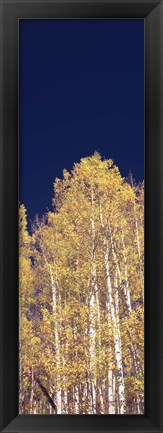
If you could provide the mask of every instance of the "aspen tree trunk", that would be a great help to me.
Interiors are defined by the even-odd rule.
[[[124,260],[124,268],[126,284],[125,287],[125,293],[126,303],[128,310],[130,316],[132,309],[131,305],[131,301],[129,287],[128,273],[127,262],[127,258],[125,252],[125,246],[124,235],[122,227],[121,226],[122,238],[122,248]],[[138,366],[136,353],[132,342],[132,336],[130,332],[129,331],[131,351],[132,352],[135,375],[136,378],[139,373],[139,368]],[[140,412],[140,401],[138,397],[136,397],[136,401],[137,411],[138,415]]]
[[[124,266],[125,280],[126,282],[124,292],[126,300],[126,304],[128,308],[129,312],[130,314],[132,309],[131,304],[131,300],[129,286],[128,274],[127,259],[125,252],[125,248],[124,235],[122,227],[121,226],[122,238],[122,249],[124,261]]]
[[[33,414],[37,414],[37,412],[36,401],[34,401],[33,404]]]
[[[95,233],[94,212],[94,203],[93,188],[91,194],[91,199],[92,215],[91,219],[92,241],[92,267],[91,284],[90,305],[90,326],[89,330],[90,342],[90,369],[94,376],[95,369],[96,355],[95,326],[95,294],[98,289],[97,287],[96,276],[95,250]],[[91,382],[89,388],[89,392],[91,393],[92,399],[92,409],[91,413],[96,413],[96,385],[95,380],[91,380]]]
[[[88,414],[92,414],[92,397],[91,386],[91,382],[90,378],[88,378],[87,383],[87,394],[88,410]]]
[[[107,282],[108,296],[108,300],[110,312],[110,315],[114,330],[114,336],[113,334],[114,341],[114,345],[116,362],[118,373],[118,378],[117,383],[118,387],[119,403],[119,413],[124,415],[125,411],[125,389],[123,373],[122,354],[121,344],[120,333],[119,325],[117,319],[119,320],[120,319],[116,317],[116,314],[113,297],[113,293],[111,279],[109,265],[109,261],[108,246],[104,233],[104,255],[106,274]],[[100,209],[100,214],[101,224],[104,229],[103,217],[102,214],[102,209]]]
[[[126,304],[129,311],[130,313],[131,311],[131,303],[129,287],[128,275],[127,266],[127,260],[125,254],[125,252],[124,237],[122,232],[122,240],[123,248],[122,248],[124,260],[125,272],[125,277],[126,283],[124,288],[124,292]],[[111,231],[111,225],[109,225],[110,235],[111,245],[111,249],[114,260],[116,265],[117,270],[117,274],[119,279],[120,286],[122,284],[121,277],[121,273],[120,268],[117,257],[115,252],[114,243]],[[122,231],[122,228],[121,229]]]
[[[67,357],[68,351],[68,340],[66,327],[64,327],[64,331],[66,336],[66,341],[64,349],[64,359],[63,361],[64,369],[68,360],[68,355]],[[68,394],[67,390],[64,390],[63,393],[63,409],[65,414],[68,413]],[[65,383],[67,386],[66,379],[67,379],[65,375],[63,379]]]
[[[110,307],[110,314],[114,329],[114,336],[115,355],[119,378],[118,379],[118,390],[120,406],[120,414],[124,414],[125,410],[125,393],[124,380],[123,373],[122,356],[121,343],[119,326],[118,326],[116,314],[113,300],[112,289],[110,273],[109,266],[108,256],[108,252],[106,252],[105,255],[105,262],[107,278],[108,294],[109,301]]]
[[[81,384],[81,399],[82,409],[82,413],[85,414],[86,412],[86,408],[87,392],[87,384],[85,383],[83,384]]]
[[[68,411],[68,396],[67,391],[64,391],[63,394],[63,399],[64,413],[66,414]]]
[[[135,198],[134,200],[134,211],[135,223],[136,235],[137,245],[139,261],[139,266],[140,272],[141,282],[143,286],[142,293],[143,305],[144,303],[144,270],[142,269],[141,262],[141,251],[140,242],[139,231],[137,215],[135,202]]]
[[[33,412],[33,406],[34,390],[34,376],[33,365],[31,368],[31,385],[30,400],[30,414],[34,413]]]
[[[110,369],[109,368],[108,375],[108,400],[109,410],[109,414],[115,414],[116,412],[115,392],[115,376],[113,376],[113,371]],[[115,307],[117,318],[118,321],[119,313],[119,306],[118,301],[119,303],[118,295],[117,284],[117,280],[115,277]],[[108,314],[109,322],[111,321],[109,309],[109,305],[108,307]],[[111,345],[109,349],[110,356],[111,358]],[[119,321],[118,324],[119,326]]]
[[[115,405],[113,393],[113,373],[111,369],[109,369],[108,372],[108,413],[111,414],[115,414]]]
[[[91,386],[92,402],[92,412],[93,414],[96,413],[96,382],[95,380],[91,382]]]
[[[79,389],[77,385],[76,384],[73,388],[73,398],[74,408],[75,414],[78,414],[79,412]],[[74,344],[76,348],[77,339],[76,334],[76,325],[74,320],[73,323],[73,328]],[[77,354],[75,350],[74,354],[74,358],[76,358]]]
[[[125,252],[125,247],[124,236],[122,227],[121,226],[122,240],[122,249],[124,261],[124,265],[125,279],[126,283],[125,284],[124,291],[125,301],[128,312],[129,316],[130,315],[132,310],[130,293],[129,286],[128,272],[127,265],[127,258]],[[113,238],[111,232],[111,226],[110,228],[110,237],[111,241],[113,258],[114,258],[116,264],[117,272],[119,279],[119,283],[121,286],[122,282],[121,279],[121,274],[120,269],[115,251]],[[132,343],[132,336],[130,332],[128,330],[130,339],[130,345],[133,358],[134,368],[135,372],[135,376],[137,376],[139,369],[137,363],[137,358],[136,353],[134,347]],[[139,399],[137,399],[137,408],[138,414],[140,410]],[[116,300],[118,295],[117,294],[117,289],[116,292]],[[116,286],[117,288],[117,284],[116,282]]]
[[[95,361],[95,324],[94,315],[95,303],[95,299],[94,292],[91,293],[90,302],[90,327],[89,331],[90,343],[90,374],[93,373],[94,375]],[[88,393],[89,393],[88,398],[89,402],[91,401],[91,405],[89,404],[89,407],[90,413],[96,413],[96,398],[95,383],[96,382],[89,378]]]
[[[100,411],[102,415],[104,412],[104,403],[103,392],[103,388],[102,384],[99,388],[100,400]]]
[[[114,414],[115,412],[115,406],[113,392],[113,375],[112,370],[110,367],[108,370],[108,413],[110,414]],[[110,305],[108,300],[107,303],[107,307],[108,323],[109,328],[110,326],[111,321],[110,310]],[[100,202],[100,218],[101,224],[104,230],[104,225],[103,221],[101,204]],[[112,356],[111,355],[112,350],[110,344],[109,349],[109,360],[110,360]],[[105,245],[105,238],[104,240],[104,247]]]
[[[21,355],[21,351],[19,348],[19,414],[23,413],[22,412],[22,403],[23,399],[22,392],[22,368]],[[19,337],[19,343],[20,341],[20,335]]]
[[[113,387],[112,391],[113,399],[114,409],[114,413],[116,413],[116,379],[114,374],[112,372],[113,379],[112,377]]]
[[[141,256],[140,249],[140,240],[139,238],[138,223],[136,209],[135,198],[134,196],[134,215],[135,221],[136,235],[137,243],[138,251],[139,261]],[[133,177],[131,177],[131,185],[134,191],[134,186]],[[140,268],[141,270],[141,267]]]
[[[79,390],[78,386],[74,386],[73,389],[73,396],[74,406],[75,414],[79,414]]]
[[[42,400],[40,400],[39,407],[39,413],[42,414]],[[51,407],[51,406],[50,405],[50,407]]]
[[[122,249],[124,261],[124,266],[125,282],[124,291],[125,301],[128,312],[129,316],[130,315],[132,310],[130,293],[129,286],[128,272],[127,265],[127,258],[125,252],[124,234],[123,233],[122,227],[121,226],[122,238]],[[135,378],[136,377],[138,373],[138,369],[136,353],[134,347],[132,343],[132,336],[130,332],[128,330],[130,339],[130,344],[133,360],[135,374]],[[110,234],[112,249],[112,253],[116,264],[117,272],[119,278],[119,282],[120,286],[122,284],[121,277],[120,269],[116,255],[114,248],[114,244],[112,236],[110,230]],[[116,310],[118,307],[118,314],[119,316],[118,297],[118,291],[117,286],[118,288],[118,281],[116,277],[115,282],[115,300]],[[140,413],[139,400],[137,397],[137,413]]]
[[[117,273],[115,271],[114,286],[114,294],[115,304],[115,308],[117,320],[118,325],[119,327],[119,300],[118,285]]]
[[[56,379],[56,384],[57,390],[56,395],[56,399],[57,413],[60,414],[62,413],[62,403],[61,394],[60,383],[60,379],[59,374]],[[59,367],[60,367],[60,357],[59,340],[58,329],[58,325],[59,324],[55,323],[55,337],[56,355],[56,366]],[[50,266],[51,285],[52,296],[53,304],[53,309],[55,315],[56,313],[57,302],[56,297],[56,287],[54,281],[53,275],[51,267]]]
[[[115,311],[116,315],[117,327],[119,331],[119,344],[121,348],[121,335],[120,331],[119,314],[119,299],[118,288],[118,284],[117,273],[115,274],[114,283],[114,297]],[[118,395],[119,407],[119,413],[121,413],[121,402],[120,395]]]
[[[100,318],[100,307],[99,302],[98,287],[96,286],[95,296],[97,309],[97,324],[99,335],[98,343],[99,347],[99,352],[101,348],[101,343],[100,326],[101,321]],[[100,411],[102,415],[104,412],[104,403],[103,392],[100,386],[99,390],[100,398]]]
[[[141,255],[140,250],[140,241],[139,236],[138,223],[136,211],[135,200],[134,201],[134,210],[135,222],[136,234],[137,246],[138,250],[139,262],[140,260]],[[140,266],[140,271],[141,269],[141,264]]]
[[[109,366],[108,373],[108,409],[108,413],[111,414],[115,414],[115,405],[113,391],[113,373],[111,368]],[[110,326],[111,321],[110,312],[109,304],[107,301],[107,307],[108,323],[109,328]],[[109,362],[111,362],[112,356],[112,348],[110,343],[109,345]],[[112,336],[112,332],[111,330],[111,334]]]

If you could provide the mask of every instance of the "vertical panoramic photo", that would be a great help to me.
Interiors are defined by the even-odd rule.
[[[49,415],[68,414],[84,414],[133,415],[144,414],[144,19],[20,19],[19,24],[19,414],[45,414]]]

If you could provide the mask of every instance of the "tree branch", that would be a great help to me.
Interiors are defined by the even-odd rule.
[[[34,378],[36,382],[37,384],[38,382],[38,384],[41,389],[43,393],[47,399],[49,403],[55,411],[56,415],[57,413],[57,407],[52,399],[49,394],[47,390],[42,384],[39,378],[35,375],[34,374]]]

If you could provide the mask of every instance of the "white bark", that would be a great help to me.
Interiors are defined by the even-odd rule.
[[[92,414],[92,394],[91,387],[91,383],[90,379],[88,379],[87,384],[87,393],[88,409],[88,414]]]
[[[56,394],[56,398],[57,414],[61,414],[62,412],[62,403],[61,394],[60,383],[60,379],[59,374],[56,379],[56,387],[57,389]],[[60,365],[60,357],[59,340],[58,329],[58,325],[55,317],[55,339],[56,357],[56,365],[59,369]],[[56,288],[54,280],[52,270],[50,265],[50,267],[51,286],[53,305],[53,310],[55,315],[56,313],[57,304],[56,297]]]
[[[37,412],[36,401],[34,401],[33,404],[33,414],[37,414]]]
[[[68,395],[66,389],[63,393],[63,403],[64,413],[66,414],[68,410]]]
[[[124,294],[125,294],[126,303],[128,310],[129,314],[131,314],[132,310],[130,293],[129,286],[128,271],[127,262],[127,258],[125,252],[125,246],[124,235],[122,227],[121,226],[122,238],[122,248],[124,260],[124,264],[125,280],[126,282]],[[129,331],[131,351],[132,352],[133,360],[135,374],[136,378],[139,373],[139,365],[138,367],[136,352],[134,346],[132,342],[132,336],[129,330],[128,333]],[[137,410],[138,415],[140,412],[140,402],[139,398],[136,398]]]
[[[90,370],[94,375],[95,363],[95,319],[94,315],[95,301],[95,297],[93,292],[92,292],[90,300],[90,327],[89,331],[90,343]],[[89,392],[92,397],[92,404],[91,413],[96,413],[96,396],[95,385],[95,381],[90,380],[89,388]]]
[[[33,365],[31,368],[31,385],[30,400],[30,414],[34,413],[33,412],[33,408],[34,392],[34,376]]]
[[[73,388],[73,394],[74,410],[75,414],[78,414],[79,412],[79,388],[76,384]],[[77,343],[76,328],[75,319],[73,322],[74,339],[74,344],[76,348]],[[75,350],[74,354],[74,358],[78,357],[77,356],[77,352]]]
[[[125,272],[126,288],[125,292],[126,300],[126,304],[128,308],[129,314],[131,314],[132,309],[131,305],[131,301],[129,287],[128,273],[127,262],[127,258],[125,252],[125,248],[124,235],[122,227],[121,226],[122,236],[122,248],[124,260]],[[133,361],[135,373],[136,378],[139,373],[139,366],[137,360],[136,352],[134,346],[132,342],[132,336],[129,330],[129,334],[131,343],[130,343],[132,355],[133,357]],[[137,413],[139,414],[141,413],[140,408],[140,400],[137,396],[136,401],[137,409]],[[140,244],[138,247],[138,251],[139,249],[139,248]],[[140,260],[140,255],[139,258]],[[140,271],[141,273],[141,268]],[[140,251],[139,252],[140,254]]]
[[[74,386],[73,391],[73,396],[74,406],[75,414],[79,414],[79,390],[78,386]]]
[[[96,276],[95,250],[95,233],[94,212],[94,202],[93,189],[92,192],[91,200],[92,212],[91,222],[92,238],[92,270],[91,281],[90,306],[90,326],[89,330],[90,342],[90,370],[94,375],[94,373],[96,366],[96,343],[95,339],[96,335],[95,326],[95,299],[96,293],[98,289],[97,287]],[[96,413],[96,385],[94,380],[91,380],[91,382],[89,388],[89,392],[91,393],[92,399],[92,409],[91,413]]]
[[[129,312],[130,314],[132,309],[131,304],[131,300],[129,287],[128,270],[127,263],[127,259],[125,251],[125,248],[124,235],[122,227],[121,226],[122,238],[122,249],[124,261],[124,266],[125,282],[126,282],[125,285],[124,292],[126,300],[126,304],[128,308]]]
[[[109,262],[108,245],[104,234],[103,240],[104,244],[104,255],[106,274],[107,281],[108,295],[108,300],[110,315],[114,330],[113,336],[114,340],[114,345],[116,362],[118,373],[117,386],[118,384],[119,406],[120,404],[119,411],[120,415],[125,413],[125,389],[123,373],[122,355],[121,342],[120,336],[119,321],[119,317],[116,317],[116,313],[114,303],[113,297],[113,293],[111,279],[109,266]],[[101,224],[104,229],[103,217],[102,214],[102,209],[100,209],[100,214]]]
[[[103,392],[103,388],[101,385],[99,389],[100,399],[100,410],[101,414],[104,414],[104,403]]]
[[[125,394],[124,379],[123,375],[122,356],[121,343],[119,325],[118,327],[117,318],[115,312],[114,304],[113,299],[112,292],[112,288],[110,275],[108,258],[108,254],[106,251],[105,256],[105,262],[107,277],[108,295],[110,307],[110,314],[114,329],[114,336],[113,334],[114,340],[115,354],[117,367],[118,371],[118,385],[120,408],[120,414],[124,414],[125,410]]]
[[[122,248],[124,260],[125,274],[125,281],[124,292],[126,304],[129,311],[130,313],[131,311],[131,301],[130,294],[128,277],[127,264],[127,259],[125,253],[124,236],[122,231],[122,242],[123,248]],[[113,257],[116,265],[117,271],[117,273],[119,280],[120,285],[122,285],[121,274],[121,272],[117,257],[114,246],[114,242],[113,237],[111,231],[111,226],[109,226],[110,232],[111,248]],[[122,228],[120,229],[122,230]]]
[[[40,398],[39,407],[39,414],[42,414],[43,409],[42,408],[43,404],[42,406],[42,400]],[[51,407],[51,406],[50,405],[50,407]]]
[[[82,403],[82,409],[83,407],[82,412],[84,415],[86,412],[86,406],[87,390],[87,384],[85,383],[81,385],[81,397],[82,395],[81,399]]]
[[[113,389],[112,393],[113,397],[113,401],[114,413],[116,413],[116,379],[113,373],[112,383],[113,381]]]
[[[143,303],[144,305],[144,269],[142,269],[141,258],[141,249],[139,233],[138,221],[136,209],[135,200],[134,201],[134,209],[135,225],[136,232],[137,248],[138,252],[139,262],[140,275],[141,283],[143,286],[142,291],[142,295]]]
[[[141,257],[140,246],[140,241],[139,237],[138,224],[137,216],[136,212],[135,199],[134,201],[134,211],[135,221],[136,235],[137,245],[138,251],[139,261]]]
[[[96,412],[96,382],[95,380],[91,382],[91,386],[92,402],[92,413],[95,414]]]
[[[111,367],[112,366],[109,366],[108,373],[108,414],[115,414],[115,405],[113,387],[113,373]],[[106,308],[107,306],[108,322],[108,326],[110,326],[111,320],[110,313],[109,302],[107,302]],[[113,362],[112,361],[112,350],[111,343],[110,341],[109,348],[109,363]],[[110,338],[112,335],[112,329],[110,332]]]

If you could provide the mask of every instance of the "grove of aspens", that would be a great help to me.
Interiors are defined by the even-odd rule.
[[[95,152],[92,156],[82,158],[79,163],[75,163],[70,173],[64,169],[62,179],[55,178],[52,204],[53,208],[40,218],[36,216],[29,231],[27,221],[28,210],[22,203],[19,208],[19,367],[19,414],[26,414],[144,414],[144,182],[136,183],[131,174],[126,178],[122,177],[118,168],[111,159],[102,159],[99,153]]]

